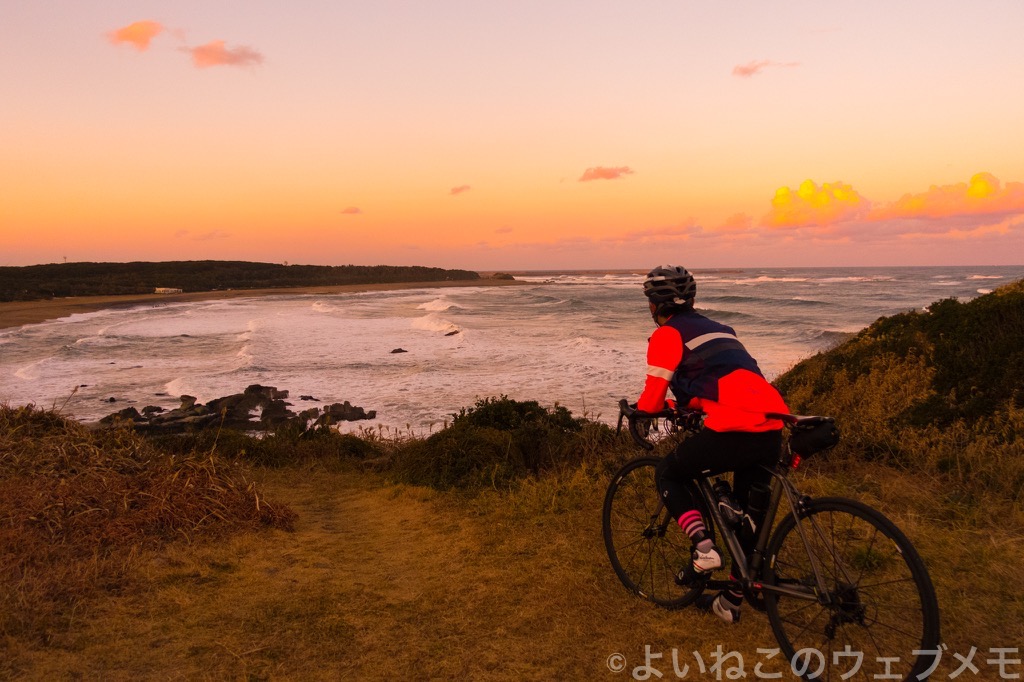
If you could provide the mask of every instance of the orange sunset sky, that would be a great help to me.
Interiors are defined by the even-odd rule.
[[[668,261],[696,268],[736,266],[1024,264],[1024,3],[1017,0],[866,2],[731,2],[574,0],[221,2],[128,0],[103,2],[0,2],[0,266],[71,261],[230,259],[323,264],[410,264],[476,269],[634,268]]]

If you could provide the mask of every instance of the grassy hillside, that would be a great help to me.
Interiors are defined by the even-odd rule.
[[[638,451],[603,427],[567,420],[564,413],[499,399],[479,403],[436,439],[355,437],[324,430],[313,433],[282,432],[258,439],[224,433],[153,443],[121,430],[97,435],[45,412],[5,409],[0,415],[0,596],[0,679],[464,679],[497,680],[606,679],[608,656],[621,652],[632,666],[642,663],[646,645],[655,651],[710,654],[720,645],[777,672],[757,651],[776,646],[765,617],[749,610],[737,627],[693,611],[665,612],[627,593],[610,568],[601,539],[600,504],[613,471]],[[909,535],[929,566],[943,613],[943,641],[955,652],[1017,645],[1024,633],[1024,600],[1016,588],[1024,579],[1020,528],[1007,524],[1005,516],[962,514],[961,503],[944,495],[942,481],[870,462],[836,462],[811,459],[798,475],[799,486],[811,495],[850,495],[883,510]],[[547,431],[553,450],[530,449],[528,439]],[[956,660],[946,655],[938,673],[954,671]],[[441,466],[431,470],[427,462],[442,453]]]
[[[179,288],[186,292],[219,290],[380,283],[417,282],[479,279],[476,272],[416,266],[358,266],[354,265],[336,266],[289,265],[272,263],[221,261],[172,261],[168,262],[95,263],[88,262],[38,265],[21,267],[0,267],[0,301],[29,300],[71,296],[136,294],[152,293],[156,287]]]
[[[926,310],[882,318],[846,343],[801,362],[776,381],[794,412],[833,415],[842,427],[844,442],[834,456],[878,461],[946,479],[962,494],[980,497],[995,495],[1020,502],[1024,485],[1024,281],[1019,281],[963,304],[953,299],[936,302]]]
[[[760,650],[776,646],[765,617],[750,611],[736,627],[692,611],[664,612],[627,593],[611,570],[601,542],[600,508],[612,472],[638,454],[626,436],[564,410],[500,397],[478,401],[430,436],[289,428],[257,438],[225,431],[146,439],[128,430],[91,432],[50,412],[0,406],[0,678],[51,679],[605,679],[609,655],[622,652],[630,666],[641,664],[644,650],[712,653],[718,645],[739,652],[752,667]],[[996,670],[981,663],[993,647],[1016,647],[1024,636],[1024,531],[1020,373],[1024,286],[1020,282],[968,303],[941,301],[927,311],[884,318],[842,346],[804,361],[778,380],[795,411],[835,415],[845,437],[839,449],[808,460],[795,476],[807,494],[851,496],[883,511],[910,537],[928,566],[939,599],[946,655],[935,675],[946,677],[975,646],[983,679]]]

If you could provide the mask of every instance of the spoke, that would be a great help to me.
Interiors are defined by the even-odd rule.
[[[783,615],[788,616],[792,616],[797,613],[806,609],[816,607],[824,608],[821,604],[816,601],[810,601],[797,608],[788,611],[784,614],[779,613],[781,617]]]
[[[857,578],[855,585],[859,588],[860,581],[863,579],[867,564],[869,563],[869,559],[871,555],[871,551],[874,545],[876,539],[879,533],[879,529],[875,527],[871,540],[865,554],[865,568],[862,568],[860,573]]]
[[[637,572],[637,580],[643,581],[643,578],[647,572],[647,568],[650,564],[650,557],[651,551],[648,545],[647,550],[646,560],[641,568]],[[645,590],[646,592],[650,592],[650,590]],[[642,583],[637,587],[641,587]]]
[[[782,648],[792,651],[815,645],[830,661],[834,654],[851,647],[867,653],[867,658],[901,656],[901,676],[914,666],[915,657],[909,655],[913,648],[927,648],[925,638],[928,627],[926,603],[913,564],[896,546],[894,550],[884,541],[896,542],[888,533],[886,525],[872,513],[840,502],[814,508],[802,519],[796,519],[772,559],[773,584],[780,586],[806,585],[810,576],[826,580],[831,599],[828,607],[815,600],[790,609],[796,600],[787,595],[774,596],[774,607],[768,611],[779,631]],[[838,680],[828,664],[820,679]],[[871,675],[866,667],[859,675]]]
[[[637,548],[629,558],[626,563],[630,566],[634,565],[634,560],[643,548],[643,543],[638,544]]]
[[[918,639],[923,636],[923,632],[919,635],[910,633],[888,624],[879,620],[875,620],[871,625],[879,625],[890,630],[906,636],[912,639]]]
[[[650,516],[641,514],[636,511],[627,511],[622,509],[621,506],[617,506],[612,513],[621,520],[632,522],[636,524],[641,524],[646,526],[650,521]]]
[[[884,656],[884,654],[879,646],[877,641],[874,636],[869,627],[862,628],[874,646],[876,651],[880,656]]]
[[[649,524],[642,521],[642,520],[625,526],[615,525],[611,526],[611,530],[628,533],[638,533],[642,535],[643,532],[647,530]]]
[[[654,576],[655,574],[654,569],[653,554],[653,550],[649,558],[648,564],[650,568],[650,581],[651,589],[650,591],[652,598],[655,594],[655,580]]]
[[[629,548],[635,545],[643,542],[647,540],[642,535],[634,540],[623,544],[618,545],[618,550],[624,550]]]
[[[802,635],[808,630],[808,628],[816,622],[822,613],[826,613],[825,609],[822,609],[819,613],[804,626],[791,640],[799,638]],[[796,626],[800,625],[797,623],[790,623]]]
[[[658,549],[659,553],[665,566],[671,569],[672,565],[665,553],[664,549],[661,543],[658,543]]]
[[[867,584],[868,585],[859,585],[858,590],[862,592],[868,588],[878,587],[900,583],[911,583],[916,585],[916,580],[912,577],[891,580],[883,582]]]

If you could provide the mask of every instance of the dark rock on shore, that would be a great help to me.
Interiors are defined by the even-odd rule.
[[[408,351],[402,348],[396,348],[389,352],[392,354],[403,353],[407,353]]]
[[[221,397],[199,405],[195,396],[182,395],[180,407],[167,411],[157,406],[147,406],[140,412],[133,407],[126,408],[101,419],[99,423],[106,426],[130,424],[138,431],[150,433],[178,433],[199,428],[214,427],[248,431],[263,431],[277,429],[287,425],[296,424],[306,429],[347,421],[374,419],[377,411],[367,411],[346,401],[321,408],[313,407],[296,414],[290,410],[291,404],[285,401],[290,392],[256,384],[249,386],[242,393]],[[317,400],[311,396],[302,396],[302,400]]]
[[[335,403],[324,408],[322,413],[313,424],[313,428],[340,422],[341,421],[355,421],[367,419],[374,419],[376,416],[376,410],[366,411],[361,407],[353,406],[347,401],[343,403]]]

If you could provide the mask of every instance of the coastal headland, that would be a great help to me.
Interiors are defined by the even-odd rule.
[[[480,279],[464,280],[387,283],[376,283],[252,289],[236,289],[166,294],[147,294],[67,297],[43,300],[0,302],[0,330],[57,319],[75,314],[87,313],[109,308],[121,308],[155,304],[281,295],[327,295],[331,294],[427,288],[498,286],[518,285],[523,283],[510,279],[485,277]]]

